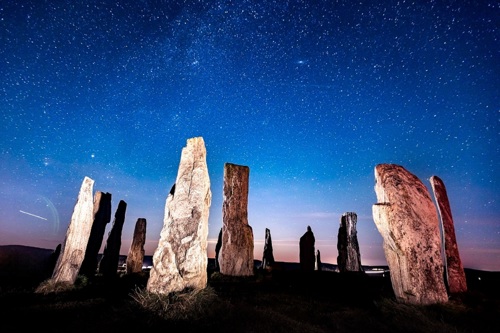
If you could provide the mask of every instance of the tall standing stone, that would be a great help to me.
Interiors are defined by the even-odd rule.
[[[223,201],[223,212],[222,245],[219,259],[220,271],[222,274],[234,276],[250,276],[254,274],[254,258],[253,253],[254,247],[253,232],[252,228],[248,223],[248,214],[247,210],[248,202],[249,176],[249,167],[229,163],[225,163],[224,168]]]
[[[301,270],[306,271],[314,271],[315,267],[315,239],[314,235],[310,226],[308,225],[307,230],[299,240],[299,250],[300,266]]]
[[[68,227],[65,240],[63,244],[51,278],[55,282],[66,282],[74,284],[84,258],[93,222],[93,190],[94,180],[86,176],[82,183],[76,204],[75,205],[70,223]]]
[[[467,291],[466,277],[459,253],[455,232],[454,224],[451,209],[444,182],[437,176],[431,176],[430,181],[438,208],[441,220],[444,236],[444,240],[446,260],[445,270],[446,274],[448,288],[451,293],[459,293]]]
[[[99,273],[106,277],[110,278],[115,277],[117,273],[120,253],[122,232],[125,219],[127,205],[125,201],[120,200],[118,207],[115,213],[114,221],[110,232],[109,232],[105,248],[104,249],[102,258],[99,264]]]
[[[92,226],[91,231],[86,250],[85,256],[80,269],[80,274],[92,277],[95,275],[98,265],[98,256],[100,248],[101,248],[106,226],[110,222],[111,216],[111,194],[106,192],[97,191],[94,196],[94,206],[93,210],[94,214],[94,220]]]
[[[261,268],[264,269],[270,268],[272,267],[274,263],[274,259],[272,242],[270,230],[267,227],[265,230],[265,240],[263,252],[263,257],[261,265]]]
[[[202,289],[206,287],[207,281],[207,246],[209,210],[211,203],[210,181],[206,161],[206,151],[204,141],[202,137],[187,139],[187,146],[183,147],[176,181],[169,194],[166,201],[164,223],[159,242],[153,257],[153,265],[147,285],[147,290],[152,293],[167,294],[187,288]]]
[[[146,218],[138,218],[134,230],[133,239],[127,256],[126,263],[126,270],[127,274],[138,273],[142,272],[142,268],[143,264],[145,251],[144,248],[146,237]]]
[[[414,175],[401,166],[393,164],[380,164],[375,167],[375,172],[377,204],[372,206],[372,210],[374,221],[383,239],[385,256],[389,266],[392,285],[395,295],[400,302],[415,304],[428,304],[446,302],[448,298],[443,279],[443,267],[441,255],[441,243],[439,225],[436,209],[424,184]]]
[[[337,247],[338,251],[337,264],[340,272],[359,272],[363,271],[358,243],[356,226],[357,220],[357,215],[353,212],[347,212],[342,215],[338,232],[338,240]]]

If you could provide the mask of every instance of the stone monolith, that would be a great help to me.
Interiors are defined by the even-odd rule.
[[[65,240],[62,245],[60,253],[51,278],[55,282],[65,282],[74,284],[84,258],[93,222],[93,190],[94,180],[86,176],[82,183],[76,204],[74,208],[70,223],[68,227]]]
[[[353,212],[346,212],[341,217],[338,233],[338,240],[337,244],[338,254],[337,260],[338,270],[341,272],[359,272],[363,271],[357,236],[356,224],[357,222],[357,214]]]
[[[393,290],[398,301],[413,304],[429,304],[446,302],[448,299],[446,290],[443,280],[443,267],[441,255],[441,243],[439,225],[436,209],[424,184],[414,175],[401,166],[394,164],[380,164],[375,167],[375,190],[378,202],[372,206],[373,219],[383,239],[383,246],[390,273]]]
[[[217,242],[215,248],[215,264],[214,262],[215,267],[215,271],[220,271],[219,260],[219,255],[222,244],[222,229],[221,227],[218,237]]]
[[[126,260],[126,270],[127,274],[138,273],[142,272],[142,268],[143,264],[145,251],[144,248],[146,237],[146,218],[138,218],[136,222],[134,230],[133,238]]]
[[[273,249],[271,235],[270,231],[267,227],[265,230],[265,240],[263,252],[263,257],[261,265],[261,268],[264,269],[272,268],[274,261]]]
[[[443,181],[437,176],[432,176],[430,180],[441,221],[442,229],[444,236],[445,261],[446,282],[450,293],[461,293],[467,291],[466,277],[459,253],[455,232],[454,223],[446,188]]]
[[[322,271],[322,266],[320,250],[317,250],[316,253],[316,259],[315,270],[320,271]]]
[[[157,249],[153,256],[153,265],[147,285],[147,290],[152,293],[167,294],[188,288],[199,289],[205,288],[207,283],[207,266],[208,262],[207,253],[208,222],[211,199],[210,180],[206,160],[206,148],[202,137],[187,139],[187,145],[182,150],[180,162],[176,181],[167,197],[165,210],[164,223]]]
[[[122,232],[125,219],[127,205],[125,201],[120,200],[117,210],[116,210],[114,219],[111,230],[108,234],[108,236],[101,260],[99,264],[99,273],[103,275],[103,277],[110,278],[115,277],[117,273],[120,253]]]
[[[98,255],[101,248],[106,226],[111,221],[111,194],[106,192],[97,191],[94,196],[94,200],[93,209],[94,219],[91,230],[90,236],[88,242],[84,259],[81,266],[79,274],[91,277],[95,275],[98,265]]]
[[[314,271],[315,267],[315,239],[314,235],[310,226],[308,225],[307,230],[299,240],[299,252],[300,266],[301,270],[306,271]]]
[[[223,216],[222,239],[222,245],[219,256],[220,273],[233,276],[250,276],[254,274],[254,243],[252,227],[248,223],[248,211],[249,167],[225,162],[224,167],[223,198]]]

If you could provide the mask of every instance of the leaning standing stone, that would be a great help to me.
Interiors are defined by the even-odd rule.
[[[146,218],[138,218],[135,227],[134,231],[133,238],[126,260],[126,270],[127,274],[137,273],[142,272],[142,268],[143,264],[145,251],[144,246],[146,238]]]
[[[209,210],[211,203],[210,181],[206,161],[206,151],[204,141],[202,137],[187,139],[187,145],[183,148],[176,181],[169,194],[166,201],[164,223],[159,242],[153,257],[153,265],[147,285],[147,290],[152,293],[167,294],[187,288],[202,289],[206,287],[207,281],[207,246]]]
[[[52,276],[53,282],[67,282],[74,284],[84,258],[93,222],[93,190],[94,180],[88,177],[85,177],[81,186],[77,201],[75,205],[70,224],[68,227],[65,240],[61,248],[61,252],[56,263]]]
[[[430,181],[435,199],[437,203],[443,229],[446,260],[445,270],[446,269],[447,282],[450,293],[459,293],[467,291],[466,277],[459,253],[456,238],[453,218],[445,186],[442,180],[436,176],[431,176]]]
[[[248,223],[248,214],[247,210],[248,202],[249,174],[249,167],[237,165],[225,162],[224,169],[223,200],[223,216],[222,239],[222,245],[219,256],[220,273],[233,276],[250,276],[254,274],[254,259],[253,252],[254,248],[253,237],[253,231],[251,227]]]
[[[424,184],[414,175],[401,166],[393,164],[378,164],[375,169],[375,177],[376,181],[375,190],[378,202],[372,208],[374,221],[383,239],[385,255],[389,266],[392,285],[396,297],[400,302],[415,304],[428,304],[446,302],[448,298],[443,279],[443,267],[441,255],[441,243],[439,225],[436,209]]]
[[[93,215],[94,221],[92,225],[91,231],[86,250],[85,256],[80,269],[80,274],[92,277],[95,275],[98,265],[98,256],[100,248],[101,248],[106,226],[110,221],[111,217],[111,194],[106,192],[97,191],[94,196],[94,211]]]
[[[263,253],[263,257],[261,265],[262,270],[263,269],[268,269],[273,267],[274,261],[273,249],[271,235],[270,231],[267,227],[265,230],[265,240]]]
[[[127,205],[125,201],[120,200],[118,207],[115,213],[115,218],[111,230],[108,235],[102,258],[99,264],[99,273],[108,278],[112,278],[116,276],[118,268],[119,259],[121,246],[121,241],[123,226],[125,221],[125,217]]]

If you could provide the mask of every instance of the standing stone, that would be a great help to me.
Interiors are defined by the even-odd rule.
[[[315,269],[318,271],[322,271],[322,264],[321,259],[320,252],[321,251],[317,250],[316,255],[316,265]]]
[[[456,238],[453,218],[449,201],[444,183],[438,176],[431,176],[430,181],[440,216],[443,230],[446,260],[445,264],[446,280],[448,287],[450,293],[461,293],[467,291],[466,277],[459,253]]]
[[[74,284],[84,258],[87,245],[92,226],[93,218],[93,190],[94,180],[86,176],[82,183],[76,204],[72,216],[71,221],[68,227],[65,240],[63,244],[51,278],[55,282],[66,282]]]
[[[248,214],[247,210],[248,202],[249,176],[249,167],[229,163],[225,163],[224,168],[223,201],[223,212],[222,245],[219,259],[220,271],[222,274],[234,276],[250,276],[254,274],[254,258],[253,254],[254,248],[253,232],[252,228],[248,223]]]
[[[300,266],[301,270],[308,271],[314,271],[315,267],[315,238],[310,226],[308,225],[307,230],[300,239],[299,244],[300,255],[299,253],[300,261]]]
[[[187,144],[182,151],[176,182],[173,186],[166,200],[164,223],[159,242],[153,257],[153,265],[147,285],[147,290],[152,293],[167,294],[188,288],[201,289],[205,288],[207,283],[207,266],[208,262],[207,253],[208,222],[211,200],[210,181],[206,161],[206,151],[204,141],[202,137],[187,139]]]
[[[377,204],[372,206],[373,217],[378,230],[382,236],[385,255],[389,266],[392,285],[396,297],[400,302],[414,304],[428,304],[446,302],[448,298],[443,279],[443,267],[441,255],[441,243],[439,225],[436,209],[432,201],[428,190],[420,180],[401,166],[393,164],[380,164],[375,167],[375,171]]]
[[[91,231],[86,250],[85,256],[80,269],[80,274],[90,277],[94,277],[98,266],[98,255],[101,247],[106,226],[110,222],[111,216],[111,194],[106,192],[97,191],[94,196],[94,205],[93,209],[94,215],[94,220],[92,226]]]
[[[337,261],[339,272],[359,272],[363,271],[361,263],[359,248],[357,237],[356,222],[357,224],[357,215],[353,212],[347,212],[342,215],[338,232],[338,241],[337,245],[338,253]]]
[[[146,218],[138,218],[137,223],[136,221],[132,242],[127,256],[126,263],[126,270],[127,274],[138,273],[142,272],[142,268],[143,264],[145,251],[144,246],[146,238]]]
[[[222,244],[222,228],[221,228],[219,233],[218,238],[215,249],[215,271],[220,271],[219,260],[219,255]]]
[[[122,232],[125,219],[125,215],[127,206],[126,201],[120,200],[118,207],[115,213],[114,221],[110,232],[109,232],[105,248],[104,249],[102,258],[99,264],[99,272],[105,277],[110,278],[115,277],[117,273],[120,253]]]
[[[265,240],[263,253],[263,257],[261,265],[261,268],[264,269],[270,268],[274,265],[274,260],[272,242],[270,231],[267,227],[265,230]]]

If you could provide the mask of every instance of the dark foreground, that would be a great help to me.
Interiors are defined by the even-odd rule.
[[[467,270],[469,290],[466,294],[452,296],[447,304],[427,306],[410,306],[395,302],[388,275],[342,274],[330,271],[317,271],[306,274],[297,270],[286,270],[267,272],[256,270],[255,276],[243,278],[228,277],[209,271],[208,289],[210,297],[200,298],[173,318],[161,317],[140,305],[133,297],[134,293],[144,288],[149,275],[148,271],[135,275],[117,275],[116,279],[106,281],[97,276],[93,279],[79,281],[74,289],[60,293],[40,294],[33,292],[40,281],[35,280],[37,276],[9,279],[4,274],[0,284],[0,332],[106,332],[156,330],[162,332],[406,332],[497,332],[500,325],[500,280],[498,272],[490,272]]]

